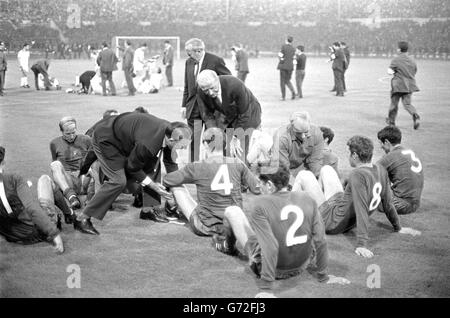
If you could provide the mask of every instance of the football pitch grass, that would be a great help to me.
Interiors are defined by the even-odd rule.
[[[64,223],[62,235],[66,249],[64,255],[57,255],[48,243],[25,246],[9,243],[0,237],[0,297],[252,297],[258,292],[253,275],[246,265],[246,260],[221,254],[212,247],[211,239],[194,235],[187,226],[139,220],[139,210],[130,206],[133,198],[129,195],[121,195],[103,221],[92,220],[101,236],[84,235]],[[422,162],[425,176],[425,185],[420,209],[412,215],[400,216],[401,224],[420,230],[423,235],[414,237],[394,233],[387,217],[376,212],[370,220],[369,247],[376,255],[371,259],[364,259],[354,254],[355,232],[327,237],[329,252],[329,274],[349,278],[351,285],[333,286],[319,283],[308,273],[287,280],[277,281],[275,293],[278,297],[450,297],[449,189],[450,185],[449,137],[450,113],[450,62],[418,60],[417,82],[421,91],[413,95],[413,102],[422,117],[420,129],[414,132],[411,118],[400,105],[397,123],[403,134],[403,144],[413,149]],[[60,134],[58,123],[61,117],[71,115],[77,119],[79,133],[83,133],[100,118],[106,109],[116,109],[121,112],[131,111],[138,106],[147,107],[152,114],[170,120],[179,120],[184,73],[184,60],[177,61],[174,67],[174,87],[163,89],[159,94],[127,96],[127,89],[119,88],[117,97],[84,96],[64,93],[82,72],[93,68],[93,62],[86,60],[52,60],[49,73],[58,78],[64,88],[60,91],[35,91],[33,77],[29,74],[30,89],[19,88],[20,76],[16,60],[10,60],[6,77],[6,95],[0,99],[0,144],[6,148],[6,170],[20,173],[32,180],[35,196],[37,180],[41,174],[49,174],[50,153],[49,141]],[[376,132],[384,127],[389,103],[390,84],[386,76],[389,59],[352,59],[346,78],[348,92],[345,97],[336,97],[328,91],[333,87],[331,65],[323,58],[308,58],[302,99],[280,101],[279,77],[276,58],[251,59],[247,85],[262,104],[262,128],[271,131],[288,122],[289,115],[296,110],[309,110],[314,124],[332,127],[336,135],[331,147],[340,158],[339,167],[346,172],[350,169],[346,141],[356,133],[370,137],[375,143],[374,162],[383,155],[376,139]],[[80,288],[68,288],[75,264],[80,267]],[[123,80],[123,72],[114,72],[115,84],[119,87]],[[373,287],[376,273],[380,274],[379,286]],[[227,66],[232,69],[231,61],[227,60]]]

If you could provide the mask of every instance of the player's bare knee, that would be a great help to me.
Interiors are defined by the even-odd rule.
[[[50,163],[50,167],[53,173],[56,171],[60,171],[64,170],[62,163],[60,161],[56,160],[57,161],[54,161]]]
[[[242,209],[240,207],[236,206],[230,206],[225,209],[224,216],[225,217],[229,220],[235,219],[240,217],[243,213]]]
[[[51,187],[53,182],[53,181],[51,177],[47,175],[43,174],[45,175],[41,175],[41,176],[38,180],[38,188],[39,186],[39,185],[46,186],[50,185]]]

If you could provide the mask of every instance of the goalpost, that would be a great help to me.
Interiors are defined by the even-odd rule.
[[[120,50],[124,48],[124,40],[131,40],[135,49],[143,42],[147,43],[150,53],[150,55],[162,54],[164,47],[164,41],[169,40],[174,48],[175,50],[175,55],[176,59],[180,59],[180,36],[115,36],[112,40],[112,47],[115,51],[117,56],[121,57]]]

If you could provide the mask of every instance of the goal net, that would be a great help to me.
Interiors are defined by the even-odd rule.
[[[112,40],[112,47],[118,57],[122,57],[124,48],[124,43],[126,40],[130,40],[134,49],[138,48],[142,43],[146,43],[148,50],[146,53],[146,59],[154,56],[160,55],[162,60],[164,49],[164,43],[167,39],[170,43],[174,50],[174,58],[180,59],[180,37],[176,36],[115,36]]]

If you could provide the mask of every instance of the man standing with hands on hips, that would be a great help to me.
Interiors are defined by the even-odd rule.
[[[193,135],[193,141],[190,148],[190,158],[191,162],[195,161],[199,159],[200,142],[202,128],[204,122],[202,118],[198,104],[197,95],[197,76],[202,70],[207,69],[213,70],[219,75],[231,75],[231,73],[225,64],[224,59],[211,53],[205,52],[205,44],[201,39],[195,38],[191,38],[185,44],[185,49],[189,57],[186,61],[185,66],[185,70],[184,91],[183,95],[181,115],[183,119],[187,119],[188,125]],[[194,125],[196,120],[202,125]]]

